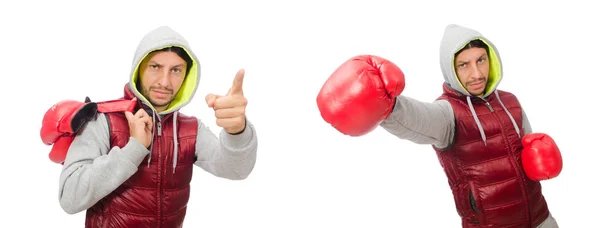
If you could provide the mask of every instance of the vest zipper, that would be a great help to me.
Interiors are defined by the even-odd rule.
[[[524,203],[527,212],[526,213],[526,217],[530,225],[532,221],[531,214],[531,212],[529,206],[529,200],[528,195],[525,189],[524,178],[519,171],[517,167],[519,167],[517,161],[514,156],[514,150],[513,146],[511,146],[506,137],[506,133],[504,128],[502,126],[501,128],[502,136],[506,144],[508,145],[509,149],[509,160],[511,161],[516,174],[518,176],[519,180],[518,184],[520,185]],[[499,122],[502,122],[501,118],[499,117],[497,113],[494,113],[494,115]]]
[[[481,98],[485,103],[485,104],[488,108],[490,111],[490,112],[494,112],[494,110],[492,106],[490,105],[488,101],[482,98]]]
[[[163,178],[163,174],[162,170],[163,164],[163,160],[159,142],[160,142],[160,137],[162,134],[162,124],[160,119],[157,123],[157,133],[158,137],[156,143],[157,141],[157,147],[155,147],[157,151],[158,157],[158,194],[157,192],[158,198],[158,203],[157,201],[158,207],[158,227],[162,227],[162,198],[163,186],[162,182]]]
[[[162,132],[161,134],[162,130],[162,126],[161,122],[158,122],[157,125],[158,130],[157,131],[158,136],[161,136]]]
[[[485,101],[487,102],[485,103],[487,107],[488,107],[491,112],[495,112],[494,111],[492,107],[489,103],[490,102]]]

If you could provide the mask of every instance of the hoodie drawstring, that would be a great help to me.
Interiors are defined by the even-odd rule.
[[[483,141],[485,146],[487,146],[486,137],[485,133],[477,115],[473,107],[471,99],[471,96],[467,96],[467,99],[470,110],[473,116],[478,128]]]
[[[174,146],[173,163],[173,172],[174,174],[176,169],[178,157],[178,148],[177,121],[177,116],[178,112],[176,110],[173,115],[173,142]]]
[[[520,136],[521,138],[520,131],[516,122],[511,114],[502,102],[499,95],[498,94],[497,90],[495,90],[495,94],[499,102],[503,108],[504,110],[508,115],[520,139]]]
[[[472,104],[471,97],[472,96],[467,96],[467,100],[469,107],[477,126],[485,146],[487,146],[487,139],[485,133],[478,117]],[[500,104],[510,119],[513,125],[513,126],[519,137],[521,137],[520,132],[520,131],[516,122],[511,114],[502,102],[498,93],[496,89],[494,92]]]
[[[150,147],[150,152],[148,156],[148,162],[147,167],[149,168],[150,167],[150,163],[152,156],[152,151],[154,139],[155,126],[154,128],[153,126],[152,131],[152,137]],[[152,123],[155,123],[156,117],[154,110],[152,110],[152,116],[153,118]]]
[[[175,173],[178,157],[178,147],[177,126],[177,119],[178,113],[176,110],[173,115],[173,143],[174,147],[173,162],[173,173]],[[150,146],[150,152],[148,156],[148,167],[150,167],[151,157],[152,159],[152,153],[154,138],[154,133],[156,129],[157,128],[153,128],[152,133],[152,140]],[[153,109],[153,123],[155,123],[156,119],[156,114]]]

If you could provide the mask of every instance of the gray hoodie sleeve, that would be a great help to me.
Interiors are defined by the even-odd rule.
[[[437,100],[431,103],[423,102],[401,95],[396,98],[395,106],[389,117],[380,124],[381,127],[401,139],[405,139],[418,144],[428,144],[436,146],[438,148],[445,148],[451,145],[454,135],[455,122],[452,107],[446,100]]]
[[[207,127],[198,119],[198,132],[196,144],[196,155],[197,159],[195,164],[215,176],[233,180],[242,180],[247,178],[252,171],[256,162],[257,152],[257,138],[256,131],[252,123],[246,120],[246,128],[242,133],[235,135],[230,134],[222,129],[219,138]]]
[[[523,108],[522,109],[522,121],[523,121],[522,125],[524,132],[523,136],[528,134],[532,133],[532,128],[525,112]]]
[[[75,138],[70,147],[60,176],[59,189],[59,198],[60,204],[64,211],[70,214],[74,214],[90,208],[101,199],[113,191],[137,171],[138,166],[149,152],[143,145],[133,138],[131,136],[127,145],[122,148],[116,147],[110,149],[109,132],[107,120],[104,114],[99,114],[96,119],[89,122]]]

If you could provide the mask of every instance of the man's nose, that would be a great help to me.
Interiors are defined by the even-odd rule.
[[[168,85],[169,71],[165,69],[160,75],[158,81],[158,83],[162,86],[166,87]]]
[[[481,70],[480,70],[478,66],[474,65],[472,67],[473,74],[472,74],[475,79],[479,79],[483,78],[483,74]]]

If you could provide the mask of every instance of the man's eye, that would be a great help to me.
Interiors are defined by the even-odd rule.
[[[482,58],[477,61],[480,63],[485,62],[486,59],[484,58]]]
[[[173,69],[174,74],[175,73],[177,73],[181,72],[181,70],[177,68]]]
[[[458,67],[461,68],[465,67],[467,65],[463,63],[464,64],[459,64]]]
[[[150,65],[148,66],[152,69],[157,69],[158,67],[158,65]]]

